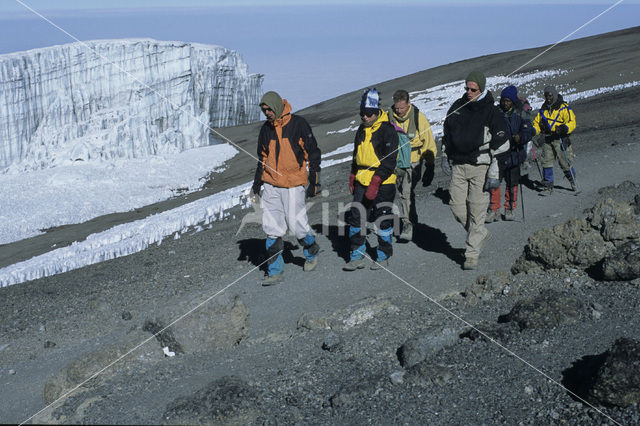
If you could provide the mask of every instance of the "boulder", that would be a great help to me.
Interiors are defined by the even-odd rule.
[[[602,263],[602,275],[605,280],[626,280],[630,281],[635,279],[640,278],[640,240],[626,242],[619,247],[609,256],[604,259]]]
[[[519,301],[506,316],[500,319],[503,321],[511,321],[517,323],[521,330],[535,328],[548,328],[575,323],[579,321],[583,313],[586,309],[583,303],[571,296],[554,290],[546,290],[536,297]]]
[[[263,414],[259,408],[260,397],[258,391],[236,376],[226,376],[210,383],[190,396],[182,397],[175,400],[167,405],[166,409],[159,422],[165,424],[252,424]]]
[[[421,333],[407,340],[396,352],[401,365],[406,368],[410,367],[424,360],[446,347],[456,344],[459,338],[461,330],[443,326],[433,326]]]
[[[594,400],[603,405],[609,405],[625,407],[635,404],[640,404],[640,341],[632,339],[623,338],[616,341],[610,350],[605,353],[604,362],[597,372],[590,395]]]
[[[365,323],[377,316],[383,314],[396,313],[400,310],[388,300],[384,298],[370,297],[348,306],[333,313],[328,315],[316,312],[305,313],[299,319],[297,323],[297,328],[302,329],[315,330],[322,329],[347,330]]]

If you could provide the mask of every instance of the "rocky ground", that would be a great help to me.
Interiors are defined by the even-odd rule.
[[[431,186],[417,189],[419,220],[412,243],[395,245],[389,271],[342,272],[348,245],[335,216],[340,202],[348,202],[346,190],[347,163],[327,169],[322,175],[330,221],[329,227],[322,228],[322,204],[312,207],[309,215],[323,250],[317,270],[303,274],[301,251],[292,238],[286,243],[286,281],[272,288],[259,287],[264,239],[260,226],[249,224],[236,235],[244,211],[234,210],[231,217],[206,230],[167,240],[140,253],[52,277],[0,289],[0,422],[151,424],[167,423],[298,424],[388,423],[431,424],[639,424],[640,389],[640,262],[638,251],[640,224],[640,141],[635,105],[640,89],[631,89],[574,103],[579,125],[574,140],[582,194],[574,196],[560,179],[552,196],[540,198],[534,190],[525,189],[525,220],[489,224],[492,237],[484,249],[478,271],[461,270],[464,235],[446,205],[447,178],[438,171]]]

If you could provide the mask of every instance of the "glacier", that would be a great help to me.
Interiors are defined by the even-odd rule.
[[[69,164],[79,161],[108,161],[114,159],[129,159],[178,153],[189,149],[223,142],[209,132],[209,127],[222,127],[248,123],[260,119],[258,106],[263,78],[262,74],[248,74],[246,64],[237,52],[216,45],[147,39],[117,39],[80,42],[0,55],[0,171],[18,173]]]

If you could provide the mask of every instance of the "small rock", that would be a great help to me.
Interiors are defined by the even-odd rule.
[[[121,317],[123,320],[127,321],[132,319],[132,314],[128,311],[124,311],[123,313],[122,311]]]
[[[393,384],[396,385],[402,384],[404,382],[404,378],[405,372],[403,371],[396,371],[390,375],[390,379]]]
[[[44,324],[40,324],[39,331],[42,332],[46,331],[46,328]]]
[[[526,385],[524,389],[525,394],[530,395],[532,395],[534,390],[532,386],[530,385]]]
[[[44,342],[44,348],[52,348],[56,346],[56,343],[48,340]]]
[[[15,375],[16,373],[16,371],[12,369],[11,368],[8,372],[9,375]]]
[[[323,343],[322,345],[322,349],[329,351],[334,351],[340,346],[341,342],[341,341],[340,337],[333,332],[329,332],[325,338]]]

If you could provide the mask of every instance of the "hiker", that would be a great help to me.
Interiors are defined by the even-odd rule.
[[[292,106],[276,92],[271,91],[264,94],[259,105],[267,119],[259,132],[257,155],[259,159],[252,190],[256,197],[264,186],[261,201],[263,213],[262,224],[266,237],[267,273],[261,285],[268,286],[282,281],[284,266],[282,251],[284,246],[282,238],[289,228],[302,246],[306,261],[303,267],[303,271],[311,271],[317,266],[319,247],[308,223],[304,196],[313,197],[320,192],[320,173],[321,153],[311,129],[305,118],[291,113]]]
[[[498,156],[499,168],[499,181],[505,180],[506,185],[505,189],[504,220],[509,221],[515,220],[514,210],[517,206],[518,188],[520,181],[520,165],[526,161],[527,155],[527,144],[531,139],[534,131],[530,120],[523,118],[523,103],[518,97],[517,87],[510,85],[501,91],[500,105],[507,128],[507,133],[510,145],[509,151]],[[500,217],[501,198],[500,191],[500,185],[496,188],[490,190],[490,200],[485,223],[496,222]]]
[[[565,176],[569,181],[573,192],[579,193],[574,166],[574,156],[569,136],[577,126],[573,111],[558,92],[554,86],[547,86],[544,90],[544,96],[545,100],[533,122],[536,134],[545,134],[543,149],[544,155],[542,160],[543,174],[543,190],[539,195],[548,195],[552,193],[554,180],[553,168],[556,157]]]
[[[443,147],[451,169],[450,196],[450,207],[455,219],[467,230],[464,270],[476,269],[481,249],[489,238],[489,233],[485,226],[486,209],[489,202],[488,190],[499,186],[499,174],[496,155],[507,151],[509,147],[506,125],[501,110],[495,105],[491,91],[485,90],[486,78],[482,72],[477,70],[470,72],[465,81],[465,94],[453,103],[448,112],[443,127]]]
[[[398,162],[395,172],[397,177],[397,189],[401,200],[400,209],[402,232],[398,239],[402,241],[411,241],[413,233],[413,224],[417,222],[417,214],[415,206],[415,197],[414,188],[421,179],[423,162],[426,169],[425,178],[429,170],[433,170],[437,149],[430,125],[426,117],[416,106],[411,104],[408,92],[404,90],[397,90],[393,96],[393,105],[389,110],[388,114],[390,122],[399,128],[400,136],[400,142],[409,139],[409,150],[403,149],[406,143],[400,143]],[[406,158],[408,153],[410,158]]]
[[[380,100],[378,91],[374,88],[364,90],[360,105],[361,123],[355,135],[353,157],[349,182],[349,189],[353,197],[347,220],[349,227],[350,249],[350,259],[343,269],[347,271],[353,271],[364,268],[366,263],[364,258],[367,228],[367,221],[375,222],[378,239],[377,259],[371,266],[372,271],[388,266],[388,260],[392,254],[392,240],[394,217],[392,210],[396,189],[396,177],[395,173],[398,145],[398,136],[393,126],[389,122],[387,113],[380,108]]]

